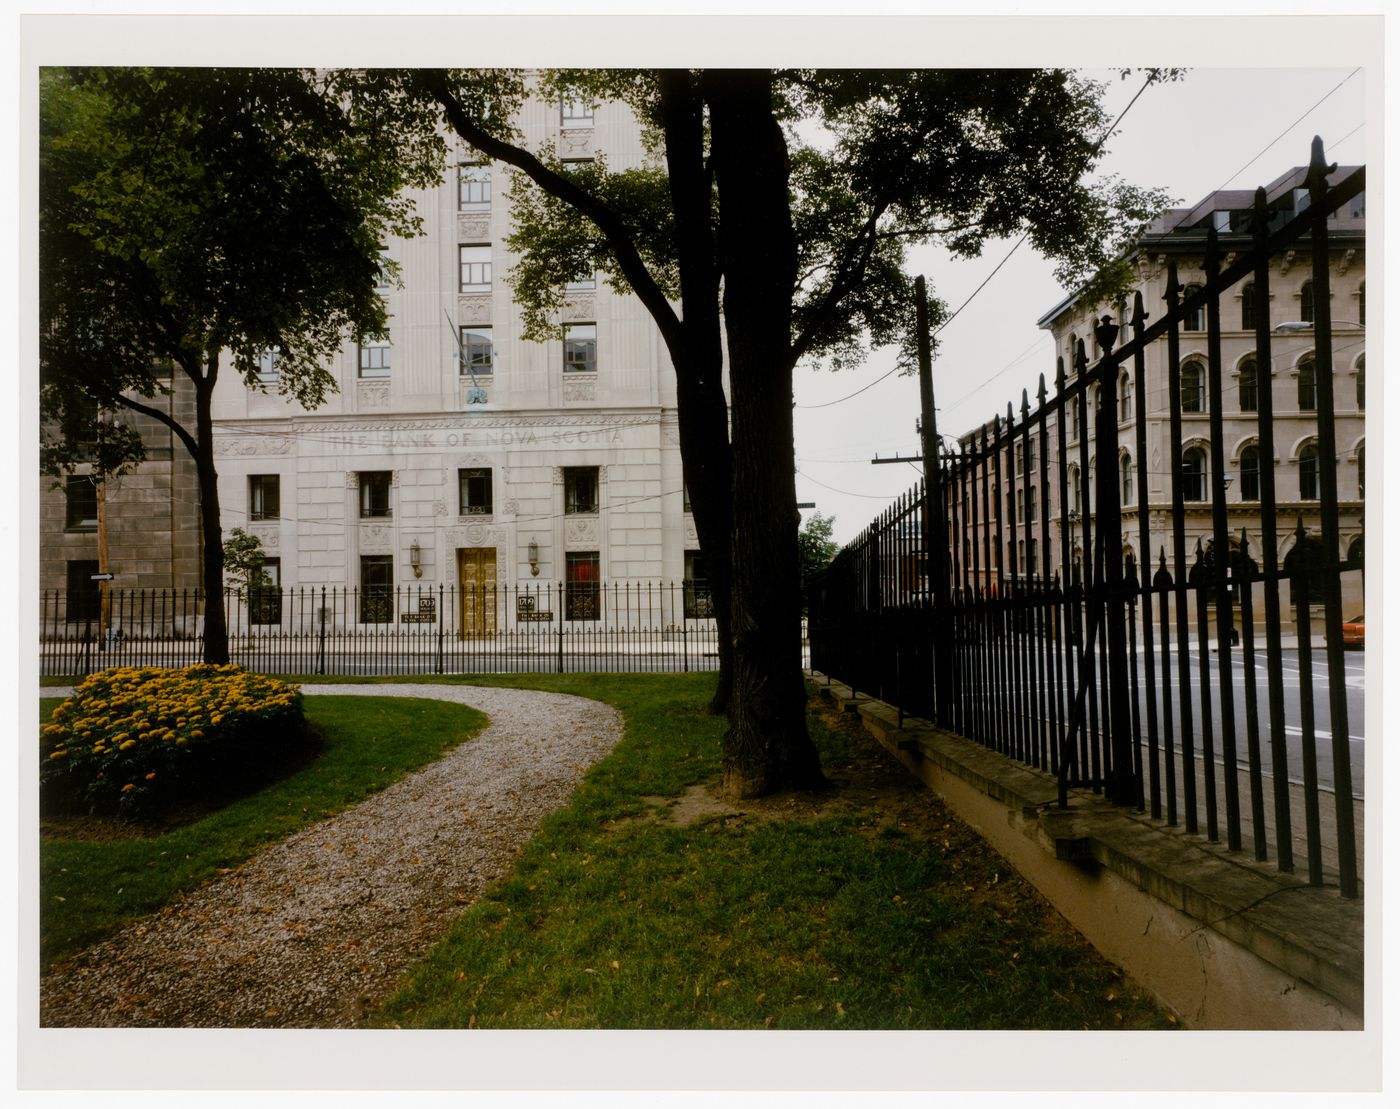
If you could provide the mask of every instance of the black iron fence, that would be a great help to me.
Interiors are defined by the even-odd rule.
[[[224,594],[231,661],[260,672],[345,675],[358,674],[687,671],[717,669],[718,649],[709,593],[703,582],[579,583],[364,588],[269,588]],[[99,593],[70,596],[56,591],[42,596],[41,675],[75,676],[114,666],[182,666],[202,660],[204,599],[199,591],[113,590],[105,600]]]
[[[1328,187],[1320,143],[1315,143],[1304,205],[1286,219],[1257,192],[1252,233],[1226,263],[1213,223],[1204,239],[1206,281],[1183,290],[1172,262],[1159,318],[1149,327],[1140,293],[1129,324],[1131,340],[1114,349],[1119,328],[1106,318],[1097,333],[1102,357],[1090,364],[1081,340],[1068,377],[1061,361],[1053,397],[1042,379],[1038,406],[995,420],[932,466],[928,481],[901,498],[839,555],[811,593],[810,635],[812,668],[1058,777],[1062,805],[1071,789],[1087,789],[1209,838],[1293,872],[1300,851],[1313,885],[1334,874],[1343,896],[1359,896],[1352,709],[1343,648],[1343,591],[1359,596],[1363,545],[1340,536],[1329,279],[1329,215],[1363,193],[1364,170]],[[1311,254],[1312,354],[1295,415],[1315,418],[1314,443],[1297,461],[1301,497],[1318,528],[1310,533],[1298,504],[1279,494],[1273,464],[1238,464],[1248,505],[1228,501],[1222,395],[1221,304],[1251,282],[1253,303],[1268,306],[1274,261],[1293,249]],[[1149,499],[1146,361],[1165,347],[1166,399],[1159,450],[1169,464]],[[1258,459],[1275,459],[1275,394],[1294,382],[1259,371],[1240,415],[1252,420]],[[1183,379],[1180,331],[1205,332],[1204,380]],[[1182,407],[1209,413],[1208,447],[1183,447]],[[1272,367],[1270,313],[1261,309],[1253,322],[1254,366]],[[1127,434],[1141,472],[1117,465]],[[1210,524],[1188,541],[1188,511]],[[1133,414],[1124,402],[1125,385],[1141,407]]]

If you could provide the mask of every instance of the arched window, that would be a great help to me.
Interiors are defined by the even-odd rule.
[[[1122,505],[1130,505],[1135,501],[1134,474],[1133,465],[1129,455],[1125,454],[1120,459],[1121,499]]]
[[[1183,321],[1183,331],[1200,331],[1205,330],[1205,308],[1203,304],[1188,311]],[[1201,291],[1201,286],[1192,284],[1185,287],[1183,291],[1183,301],[1193,295]]]
[[[1239,406],[1241,411],[1250,412],[1258,411],[1258,385],[1257,364],[1252,357],[1245,360],[1240,366],[1238,382],[1238,388]]]
[[[1356,404],[1358,411],[1364,411],[1365,407],[1365,363],[1363,354],[1358,360],[1357,364],[1356,379]]]
[[[1240,455],[1240,496],[1243,501],[1258,501],[1260,497],[1260,455],[1256,445],[1245,446]]]
[[[1205,367],[1201,362],[1191,361],[1182,365],[1180,372],[1181,408],[1183,412],[1203,412],[1205,408]]]
[[[1206,500],[1206,455],[1204,449],[1196,446],[1185,451],[1182,458],[1182,471],[1181,475],[1183,499],[1186,501],[1199,502]]]
[[[1070,415],[1069,439],[1073,441],[1078,439],[1080,434],[1080,423],[1079,406],[1078,397],[1068,401],[1067,405]]]
[[[1365,447],[1364,442],[1357,447],[1357,468],[1358,494],[1359,498],[1364,500],[1365,494]]]
[[[1070,512],[1077,513],[1081,512],[1081,499],[1080,472],[1077,466],[1069,465],[1067,472],[1067,487]]]
[[[1308,443],[1300,450],[1298,458],[1299,490],[1300,500],[1318,500],[1318,475],[1319,459],[1315,443]]]
[[[1297,384],[1298,392],[1298,407],[1300,411],[1315,411],[1317,407],[1317,389],[1316,366],[1314,358],[1310,353],[1299,363]]]
[[[1300,319],[1305,322],[1314,322],[1315,316],[1315,308],[1312,281],[1305,281],[1302,286],[1300,292]]]
[[[1130,380],[1127,371],[1122,371],[1119,376],[1119,416],[1120,422],[1127,422],[1132,417],[1132,405],[1130,393]]]
[[[1366,296],[1365,291],[1365,281],[1360,283],[1358,294],[1358,322],[1364,325],[1365,321]]]

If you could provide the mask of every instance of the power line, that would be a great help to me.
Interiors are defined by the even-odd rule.
[[[1356,67],[1340,82],[1296,119],[1243,166],[1228,178],[1212,192],[1217,192],[1222,190],[1262,157],[1274,146],[1290,133],[1293,129],[1360,72],[1362,67]]]

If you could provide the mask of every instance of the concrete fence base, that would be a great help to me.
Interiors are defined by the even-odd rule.
[[[980,745],[907,716],[901,727],[896,709],[814,674],[819,692],[860,717],[866,729],[939,796],[1048,899],[1089,942],[1178,1015],[1184,1025],[1198,1029],[1285,1030],[1354,1030],[1363,1027],[1363,902],[1341,898],[1335,887],[1314,887],[1136,813],[1112,806],[1092,794],[1075,792],[1067,809],[1060,809],[1053,776],[1012,761]]]

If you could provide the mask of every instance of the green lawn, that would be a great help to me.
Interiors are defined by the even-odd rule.
[[[421,699],[316,696],[305,699],[307,719],[324,741],[319,757],[295,773],[204,818],[152,838],[87,840],[43,837],[40,845],[41,957],[44,967],[94,942],[133,919],[149,913],[243,861],[260,849],[330,814],[341,811],[431,761],[484,726],[485,715],[464,706]],[[41,700],[41,719],[47,720],[57,699]]]
[[[655,816],[690,787],[718,782],[721,721],[703,714],[712,675],[537,675],[488,679],[489,684],[546,688],[591,696],[619,707],[627,723],[624,743],[590,772],[569,806],[548,819],[511,876],[465,913],[399,992],[370,1017],[378,1025],[395,1027],[853,1029],[998,1028],[1168,1028],[1172,1020],[1132,988],[980,840],[857,729],[827,726],[814,715],[813,730],[841,804],[774,801],[682,825]],[[888,819],[889,788],[917,818],[906,827]],[[865,782],[895,782],[867,799]],[[893,777],[870,776],[876,763]]]
[[[778,798],[736,808],[714,805],[689,824],[670,817],[672,806],[691,803],[718,781],[722,720],[704,714],[714,675],[495,675],[472,679],[482,685],[540,688],[589,696],[616,706],[627,721],[623,743],[589,771],[570,804],[549,817],[510,876],[466,910],[399,991],[370,1013],[368,1023],[383,1027],[847,1029],[1005,1028],[1009,1029],[1168,1028],[1173,1022],[1101,958],[977,837],[855,727],[813,716],[813,733],[837,788],[818,798]],[[122,887],[198,852],[201,872],[146,895],[148,909],[229,862],[206,858],[203,831],[191,827],[176,841],[130,845],[141,854],[107,872],[106,887]],[[44,896],[58,894],[59,849],[87,851],[86,845],[48,845]],[[70,925],[49,947],[62,952],[86,941]],[[306,682],[382,683],[401,679],[297,678]],[[95,881],[63,874],[76,898]],[[308,697],[308,712],[329,701]],[[268,828],[259,843],[284,833]],[[448,676],[424,684],[463,682]]]

